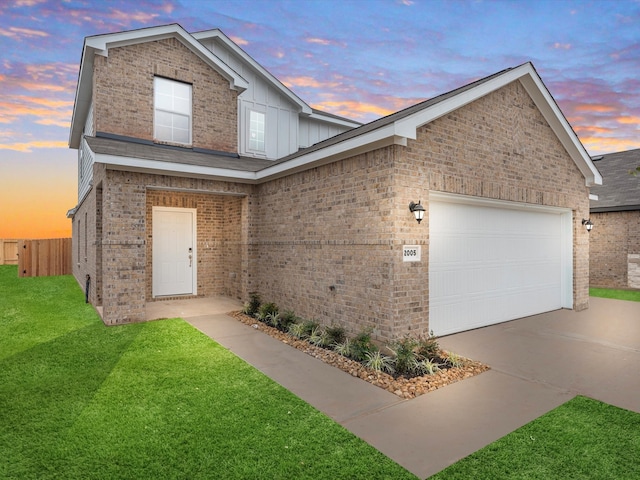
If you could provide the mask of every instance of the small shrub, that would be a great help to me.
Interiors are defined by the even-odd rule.
[[[343,342],[338,343],[334,343],[333,346],[334,351],[343,356],[346,357],[350,358],[352,355],[352,345],[350,339],[346,338]]]
[[[351,358],[358,361],[364,361],[367,353],[371,353],[379,349],[377,347],[372,341],[371,338],[372,328],[366,328],[355,337],[352,342],[352,353]]]
[[[416,374],[424,375],[425,374],[432,375],[440,370],[440,364],[430,359],[426,358],[426,359],[421,360],[416,363]]]
[[[301,339],[307,338],[308,335],[306,331],[306,326],[302,323],[293,323],[289,325],[288,329],[288,333],[294,337]]]
[[[394,373],[394,364],[393,359],[383,354],[378,350],[371,352],[367,352],[365,355],[364,365],[378,372],[384,372],[392,374]]]
[[[309,339],[308,337],[309,342],[317,346],[324,347],[329,346],[329,336],[323,328],[318,326],[313,328],[309,335]]]
[[[295,315],[293,311],[288,310],[288,311],[283,312],[280,316],[279,324],[278,328],[281,330],[286,332],[293,323],[299,323],[300,319]]]
[[[268,315],[278,314],[278,308],[276,304],[272,302],[268,302],[270,303],[265,303],[261,305],[258,309],[256,317],[259,320],[266,323]]]
[[[306,320],[302,322],[303,328],[304,328],[305,338],[308,338],[311,334],[311,332],[319,326],[319,323],[313,320]]]
[[[338,326],[329,326],[331,327],[326,327],[325,331],[329,337],[329,341],[328,344],[330,345],[344,343],[346,336],[344,327]]]
[[[265,319],[265,323],[266,323],[273,327],[278,328],[280,323],[280,317],[279,313],[275,313],[271,312],[266,315]]]
[[[460,355],[450,352],[449,352],[447,356],[447,361],[451,366],[455,368],[459,368],[463,366],[464,364],[464,359]]]
[[[437,338],[433,335],[433,331],[431,331],[430,334],[425,337],[421,336],[418,339],[417,351],[418,355],[427,358],[434,358],[438,357],[440,349]]]
[[[255,292],[250,293],[250,300],[244,304],[243,313],[250,316],[255,317],[261,304],[261,300],[259,295]]]
[[[406,335],[404,338],[393,343],[388,347],[394,354],[395,371],[399,374],[404,375],[410,374],[416,370],[419,360],[416,350],[418,344],[417,340]]]

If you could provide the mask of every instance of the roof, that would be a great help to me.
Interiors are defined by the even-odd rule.
[[[599,198],[590,202],[590,211],[595,213],[602,212],[633,210],[640,210],[640,178],[629,173],[640,165],[640,148],[621,152],[606,154],[599,157],[594,157],[595,164],[603,178],[603,185],[591,187],[591,192]]]
[[[534,68],[532,63],[528,62],[519,66],[506,69],[446,93],[328,139],[275,162],[259,174],[264,179],[305,168],[309,164],[316,164],[328,163],[342,157],[368,151],[393,144],[406,145],[407,139],[416,139],[418,128],[474,101],[514,81],[520,81],[565,149],[585,178],[585,186],[600,185],[602,180],[589,155]]]
[[[582,144],[530,62],[519,66],[504,70],[413,106],[335,136],[276,161],[262,161],[245,159],[215,158],[208,160],[198,154],[182,149],[184,154],[179,154],[174,150],[171,156],[165,157],[162,149],[150,145],[129,148],[122,144],[114,144],[113,150],[104,157],[95,160],[120,168],[132,167],[139,170],[160,172],[177,175],[197,175],[257,183],[333,162],[345,158],[392,145],[406,146],[409,139],[416,139],[419,127],[460,108],[517,80],[521,83],[557,137],[584,177],[586,186],[601,185],[602,178]],[[140,157],[131,156],[134,152],[141,153]],[[101,148],[106,152],[106,144],[101,144]]]

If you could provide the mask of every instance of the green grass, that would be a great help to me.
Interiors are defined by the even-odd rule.
[[[632,301],[636,301],[640,302],[640,290],[625,290],[611,289],[593,288],[589,289],[590,296],[623,300]]]
[[[587,398],[579,396],[431,477],[432,480],[479,479],[543,479],[547,480],[586,479],[607,479],[616,480],[640,478],[640,414],[622,409]]]
[[[180,319],[175,319],[106,328],[88,304],[73,277],[32,278],[18,279],[16,266],[0,266],[0,479],[163,479],[188,478],[263,479],[414,478],[410,473]]]

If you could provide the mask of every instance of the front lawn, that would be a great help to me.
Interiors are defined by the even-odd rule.
[[[615,480],[640,478],[640,414],[622,409],[587,398],[579,396],[471,455],[431,477],[430,480],[481,479],[543,479],[547,480],[584,479],[606,479]]]
[[[611,289],[593,288],[589,289],[590,296],[623,300],[632,301],[636,301],[640,302],[640,290],[625,290]]]
[[[416,478],[410,473],[180,319],[168,320],[105,328],[91,307],[85,304],[83,294],[72,276],[18,279],[16,266],[0,266],[0,479],[98,479],[227,478],[232,479],[319,478]]]

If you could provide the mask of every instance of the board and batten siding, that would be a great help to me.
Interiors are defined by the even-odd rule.
[[[214,39],[201,40],[204,46],[243,77],[249,84],[249,88],[238,96],[239,121],[238,150],[241,155],[275,160],[296,152],[301,148],[305,148],[350,129],[351,127],[310,118],[300,114],[301,106],[285,95],[252,66],[225,45],[222,41]],[[251,110],[264,113],[266,118],[265,145],[265,153],[261,154],[248,149],[249,120]]]
[[[90,190],[93,178],[93,170],[94,156],[83,136],[78,153],[78,202],[81,202],[88,192]],[[93,101],[87,114],[87,118],[84,129],[84,135],[90,136],[94,136],[94,121],[93,123],[94,114]]]

